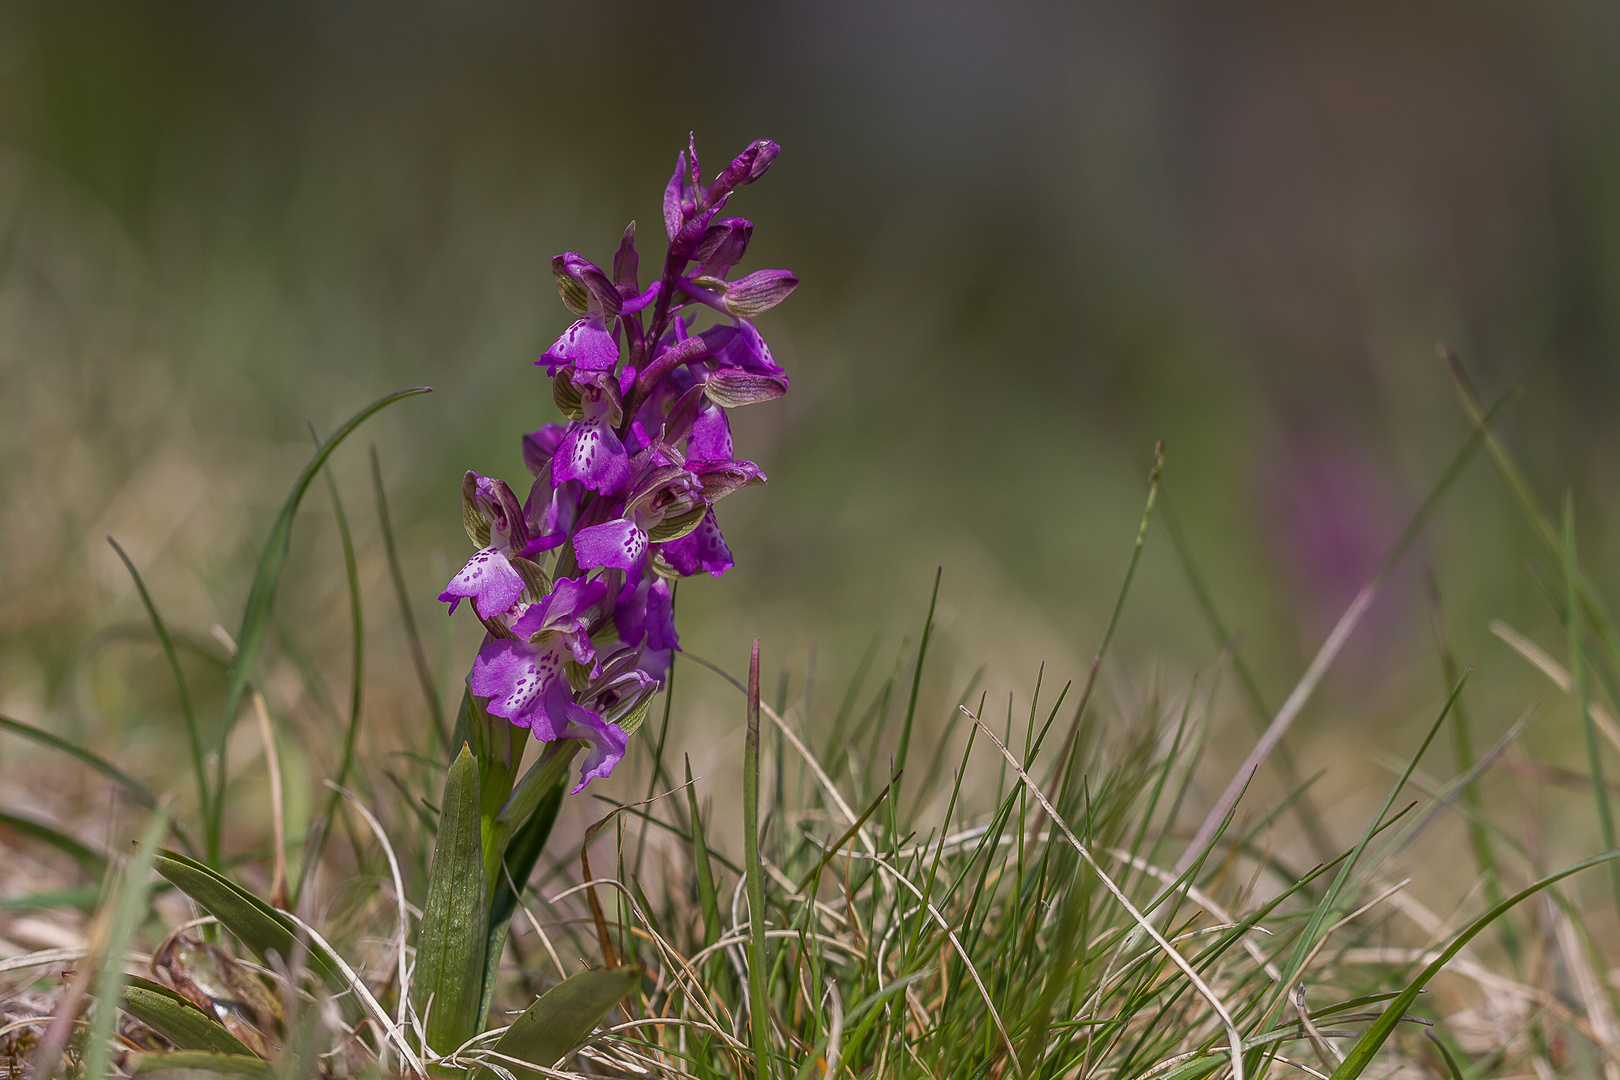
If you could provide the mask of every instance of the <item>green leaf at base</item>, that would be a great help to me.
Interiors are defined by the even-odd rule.
[[[125,991],[124,1010],[181,1049],[247,1057],[256,1057],[250,1049],[215,1020],[187,1000],[168,988],[141,978],[131,977]]]
[[[638,964],[610,969],[590,970],[576,973],[537,999],[511,1026],[492,1048],[496,1053],[543,1068],[549,1068],[588,1037],[615,1006],[633,990],[642,978],[643,970]],[[514,1067],[510,1061],[502,1061],[503,1065],[517,1075],[517,1080],[542,1080],[539,1073]],[[477,1071],[471,1080],[494,1080],[494,1072],[486,1068]]]
[[[465,743],[448,773],[417,945],[417,968],[411,994],[413,1006],[423,1019],[427,1046],[440,1053],[451,1053],[483,1028],[480,1012],[484,979],[489,899],[480,826],[480,767]]]
[[[222,1075],[249,1077],[253,1080],[273,1080],[275,1073],[270,1064],[256,1057],[198,1051],[180,1051],[165,1053],[145,1053],[131,1058],[128,1068],[132,1075],[149,1075],[171,1072],[204,1072]]]

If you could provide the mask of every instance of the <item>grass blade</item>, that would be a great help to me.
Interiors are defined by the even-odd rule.
[[[1519,903],[1556,883],[1587,869],[1620,859],[1620,850],[1611,850],[1588,858],[1542,878],[1504,900],[1464,928],[1451,941],[1387,1007],[1351,1048],[1344,1061],[1332,1074],[1331,1080],[1351,1080],[1360,1076],[1429,981],[1478,934]]]
[[[329,466],[322,470],[332,505],[342,547],[350,605],[352,645],[350,713],[343,746],[343,752],[333,790],[324,813],[311,829],[311,841],[306,847],[303,867],[291,897],[290,906],[295,909],[304,885],[323,853],[341,796],[339,789],[345,785],[353,763],[360,723],[364,681],[364,626],[357,563],[352,537],[335,480]]]
[[[394,392],[361,409],[326,440],[299,476],[269,533],[247,600],[240,629],[235,638],[236,653],[231,666],[217,745],[214,789],[218,794],[206,819],[205,848],[209,865],[217,864],[219,858],[227,764],[227,742],[253,668],[269,628],[273,602],[290,549],[292,522],[309,486],[335,449],[369,417],[395,402],[430,391],[426,386]]]
[[[74,758],[115,783],[140,805],[148,809],[156,809],[156,799],[144,786],[117,767],[94,753],[35,726],[0,715],[0,731],[7,732],[56,750]],[[195,846],[177,823],[169,822],[170,830],[182,847],[189,851],[195,851]]]
[[[1596,727],[1591,714],[1584,648],[1583,606],[1579,601],[1578,577],[1573,500],[1567,493],[1563,506],[1561,563],[1564,571],[1566,632],[1569,652],[1569,673],[1587,754],[1593,801],[1604,847],[1611,850],[1616,847],[1615,829],[1606,785],[1603,776],[1601,754]],[[1620,864],[1610,864],[1608,870],[1616,907],[1620,911]]]
[[[749,961],[749,1007],[757,1080],[770,1080],[774,1072],[770,1047],[770,1009],[766,985],[766,913],[763,885],[764,870],[759,849],[759,758],[760,736],[759,643],[757,638],[752,645],[749,671],[746,743],[743,773],[743,801],[745,860],[744,865],[750,925]]]
[[[73,860],[89,876],[99,881],[105,877],[107,866],[106,857],[49,824],[0,810],[0,825],[6,828],[53,847]]]
[[[205,766],[201,735],[188,684],[180,664],[175,646],[164,621],[159,614],[141,575],[125,551],[112,537],[108,535],[107,540],[126,567],[135,585],[171,670],[186,727],[200,809],[203,819],[208,821],[210,810],[210,794]]]
[[[380,525],[391,575],[400,609],[402,623],[416,673],[431,714],[442,749],[448,751],[452,745],[438,691],[419,634],[411,604],[411,596],[402,572],[394,536],[376,446],[372,445],[370,449],[373,482]]]
[[[706,948],[719,940],[722,932],[721,917],[709,850],[706,842],[702,817],[698,804],[688,754],[685,758],[686,794],[691,822],[695,877],[704,926],[703,944]]]
[[[151,872],[157,845],[168,829],[167,813],[160,808],[151,818],[112,903],[110,923],[103,947],[95,984],[95,996],[98,1002],[86,1039],[82,1073],[83,1080],[103,1080],[108,1070],[116,1017],[125,981],[124,957],[139,925],[148,912]]]
[[[900,776],[904,771],[910,743],[924,665],[934,626],[934,618],[942,575],[942,567],[937,569],[927,616],[919,645],[907,707],[894,766],[894,778],[891,782],[895,802],[891,803],[891,808],[897,808]]]

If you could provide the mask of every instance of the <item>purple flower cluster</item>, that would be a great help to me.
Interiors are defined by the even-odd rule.
[[[468,472],[463,481],[464,522],[478,550],[439,596],[452,610],[465,598],[489,631],[467,679],[471,691],[496,715],[546,741],[581,739],[589,748],[576,791],[615,768],[679,647],[670,581],[704,571],[718,577],[734,564],[714,514],[715,503],[739,488],[766,480],[755,463],[735,458],[727,409],[781,397],[789,383],[751,320],[784,299],[798,282],[787,270],[761,270],[732,279],[754,229],[747,219],[720,216],[735,189],[761,177],[780,151],[776,143],[761,139],[738,156],[705,188],[694,143],[679,158],[663,200],[669,246],[660,277],[642,288],[633,222],[626,230],[609,273],[571,251],[552,259],[562,301],[579,317],[537,362],[552,377],[554,401],[570,422],[546,425],[522,438],[523,461],[535,478],[523,504],[505,482]]]

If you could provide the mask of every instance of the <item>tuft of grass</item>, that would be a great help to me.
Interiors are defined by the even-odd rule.
[[[1549,873],[1533,841],[1490,817],[1474,786],[1494,768],[1562,777],[1523,757],[1518,725],[1477,759],[1460,705],[1466,682],[1434,607],[1447,693],[1353,846],[1292,867],[1293,837],[1277,823],[1308,804],[1307,780],[1266,811],[1241,803],[1252,769],[1233,777],[1233,796],[1208,805],[1198,768],[1215,730],[1218,675],[1232,661],[1223,625],[1203,598],[1222,651],[1209,671],[1129,714],[1108,701],[1096,681],[1150,533],[1163,459],[1156,451],[1146,504],[1118,597],[1076,707],[1035,680],[1027,714],[993,706],[974,675],[948,710],[943,685],[964,682],[929,661],[942,576],[937,574],[922,635],[876,680],[877,646],[867,650],[842,694],[762,700],[757,640],[744,679],[688,652],[683,657],[737,689],[746,718],[739,831],[704,808],[737,804],[684,761],[684,784],[662,796],[676,687],[666,687],[665,722],[637,744],[650,780],[647,799],[614,808],[582,834],[554,830],[560,794],[494,865],[479,844],[480,780],[448,761],[438,694],[413,627],[406,628],[423,693],[423,742],[380,761],[357,753],[364,635],[353,541],[335,487],[330,488],[347,574],[353,644],[349,715],[331,727],[332,793],[307,837],[296,911],[274,909],[251,888],[282,848],[224,857],[225,773],[197,774],[206,860],[155,850],[160,835],[186,836],[141,783],[104,759],[40,729],[0,718],[0,730],[59,750],[115,782],[151,820],[122,888],[103,887],[95,945],[0,959],[0,975],[13,981],[3,1038],[30,1031],[46,1078],[60,1056],[87,1075],[183,1068],[292,1080],[365,1076],[815,1078],[1251,1080],[1275,1076],[1608,1074],[1620,1054],[1614,987],[1568,877],[1620,859],[1611,849]],[[1459,383],[1476,432],[1548,550],[1548,600],[1566,631],[1567,667],[1505,628],[1500,632],[1575,701],[1600,827],[1609,819],[1600,740],[1614,729],[1620,637],[1577,557],[1571,507],[1557,529],[1539,510],[1466,383]],[[1407,893],[1406,856],[1449,816],[1460,816],[1483,879],[1457,911],[1438,917]],[[264,645],[286,523],[337,438],[325,443],[277,520],[238,641]],[[0,823],[97,874],[110,862],[92,846],[45,822],[0,813]],[[177,736],[197,730],[175,647],[195,636],[166,626],[142,586],[142,600],[182,693]],[[164,877],[214,915],[192,918],[148,894],[144,868],[154,862]],[[1449,722],[1461,774],[1437,780],[1425,754]],[[252,685],[246,645],[227,662],[226,711]],[[52,966],[100,956],[95,978],[49,988]],[[434,850],[489,880],[429,880]],[[71,908],[82,889],[35,893],[41,907]],[[150,969],[125,1001],[123,960]],[[401,604],[411,595],[389,542],[391,575]],[[1177,532],[1182,562],[1197,581],[1186,536]],[[349,847],[324,842],[342,824]]]

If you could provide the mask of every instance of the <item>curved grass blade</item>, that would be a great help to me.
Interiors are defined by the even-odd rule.
[[[75,861],[87,875],[99,881],[104,877],[107,869],[107,860],[103,855],[91,849],[78,840],[62,832],[50,824],[0,810],[0,827],[4,827],[51,846]]]
[[[494,1051],[504,1057],[521,1060],[542,1068],[549,1068],[586,1039],[608,1013],[639,984],[644,971],[638,964],[614,968],[578,972],[541,996],[519,1017],[495,1044]],[[521,1080],[541,1080],[541,1074],[513,1066],[508,1060],[502,1063]],[[485,1067],[474,1074],[473,1080],[493,1080],[494,1072]]]
[[[759,642],[756,638],[752,647],[749,670],[746,745],[743,769],[743,812],[744,816],[745,876],[750,928],[748,975],[749,979],[749,1004],[757,1080],[769,1080],[775,1074],[771,1058],[769,1008],[766,985],[767,954],[763,881],[764,871],[759,849],[759,727],[760,723]]]
[[[200,1051],[249,1057],[256,1057],[250,1049],[215,1020],[189,1001],[168,988],[138,977],[130,977],[124,999],[124,1010],[183,1050]]]
[[[120,999],[126,979],[123,960],[138,927],[148,913],[151,871],[158,842],[168,829],[167,812],[160,808],[151,818],[112,903],[111,918],[95,982],[95,994],[98,1004],[86,1036],[82,1074],[83,1080],[102,1080],[108,1069],[117,1013],[116,1002]]]
[[[324,851],[341,795],[338,789],[345,785],[352,766],[360,723],[364,681],[364,626],[356,555],[347,519],[335,480],[329,466],[323,470],[335,517],[343,553],[350,604],[352,640],[350,714],[344,741],[344,748],[333,791],[322,816],[311,829],[313,840],[306,848],[302,870],[292,894],[290,906],[295,909],[303,887]]]
[[[289,553],[293,518],[307,490],[334,450],[367,419],[389,405],[412,396],[430,392],[430,387],[417,387],[389,394],[358,412],[325,441],[297,479],[270,532],[251,587],[236,641],[237,649],[230,672],[217,747],[214,788],[219,794],[206,821],[206,851],[210,865],[218,862],[227,761],[226,745],[252,670],[267,633],[275,594]]]
[[[172,1072],[181,1073],[210,1073],[219,1075],[247,1077],[253,1080],[274,1080],[275,1072],[271,1064],[258,1058],[231,1054],[184,1050],[175,1052],[141,1054],[132,1062],[131,1071],[133,1075],[153,1075]]]
[[[410,601],[410,592],[405,581],[398,556],[376,446],[372,445],[370,449],[373,482],[379,519],[391,576],[400,608],[402,623],[417,676],[434,722],[434,728],[444,749],[448,751],[452,745],[445,721],[443,706],[419,634]]]
[[[426,898],[417,941],[417,968],[411,991],[413,1007],[423,1017],[427,1046],[441,1053],[452,1053],[482,1028],[478,1009],[482,1000],[489,911],[489,893],[481,838],[479,766],[469,747],[464,744],[447,777]]]
[[[165,623],[158,612],[141,575],[128,555],[115,539],[109,535],[107,540],[124,564],[133,580],[169,665],[186,725],[194,775],[203,819],[208,820],[211,797],[205,768],[201,735],[188,684],[178,659],[177,651]]]
[[[322,947],[304,942],[295,924],[286,916],[208,866],[170,850],[161,850],[154,856],[157,872],[216,919],[263,962],[274,952],[285,964],[306,947],[308,965],[334,993],[340,993],[346,1015],[357,1018],[361,1011],[352,994],[344,993],[350,986],[338,967]]]
[[[1542,878],[1504,900],[1464,928],[1452,940],[1387,1007],[1350,1049],[1345,1059],[1333,1073],[1330,1080],[1350,1080],[1361,1075],[1428,982],[1477,935],[1519,903],[1556,883],[1587,869],[1620,859],[1620,848],[1587,858]]]
[[[156,809],[156,798],[144,786],[117,767],[94,753],[35,726],[0,715],[0,732],[8,732],[71,756],[114,782],[139,804],[148,809]],[[182,847],[189,851],[195,851],[195,846],[179,825],[170,820],[169,825],[170,830]]]

